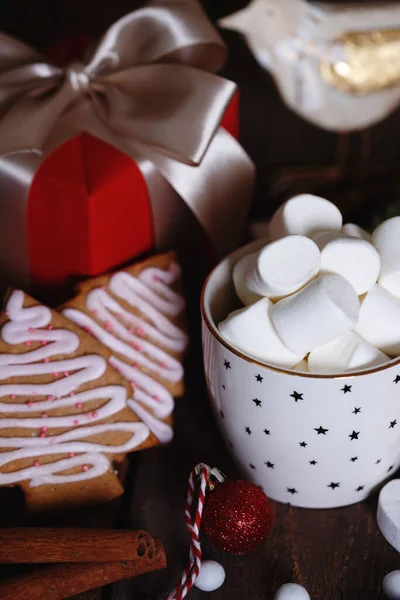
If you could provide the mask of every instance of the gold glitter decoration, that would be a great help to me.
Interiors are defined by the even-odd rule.
[[[400,29],[371,30],[370,31],[348,32],[332,43],[343,47],[344,55],[343,60],[334,61],[322,59],[320,63],[320,73],[325,82],[339,91],[345,93],[360,96],[366,95],[395,86],[400,83]]]

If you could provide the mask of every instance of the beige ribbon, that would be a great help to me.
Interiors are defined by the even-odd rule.
[[[0,34],[0,185],[3,193],[0,199],[0,267],[11,273],[24,273],[27,285],[29,281],[27,237],[27,199],[30,185],[39,165],[52,150],[78,133],[85,131],[115,146],[136,161],[146,178],[153,204],[156,237],[161,244],[168,241],[166,220],[179,211],[177,193],[200,220],[220,255],[230,249],[238,242],[249,203],[254,172],[252,163],[236,141],[218,125],[236,89],[234,84],[214,74],[225,60],[225,46],[196,0],[156,0],[143,8],[127,15],[115,23],[105,34],[86,63],[74,63],[65,70],[51,64],[33,49],[5,34]]]

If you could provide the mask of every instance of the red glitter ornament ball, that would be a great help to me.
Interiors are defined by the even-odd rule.
[[[220,550],[235,554],[241,554],[256,549],[266,538],[271,529],[273,522],[273,515],[271,505],[267,497],[261,489],[251,482],[238,480],[239,481],[228,481],[218,484],[216,488],[207,494],[204,507],[202,522],[204,532],[214,546]]]

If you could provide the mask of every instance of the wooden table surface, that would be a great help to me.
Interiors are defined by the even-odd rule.
[[[194,588],[188,596],[189,600],[272,600],[277,589],[285,582],[296,582],[306,586],[312,600],[375,600],[384,597],[380,588],[385,574],[400,567],[400,556],[382,537],[377,527],[375,518],[377,498],[373,497],[366,502],[345,508],[325,510],[307,510],[274,503],[275,523],[272,533],[260,549],[247,555],[235,556],[219,552],[204,539],[203,548],[204,557],[218,560],[226,569],[226,582],[220,589],[207,594]],[[230,477],[240,476],[226,450],[216,426],[201,375],[202,366],[196,342],[193,354],[188,360],[187,377],[187,395],[177,402],[175,440],[169,447],[157,448],[143,452],[135,458],[134,475],[128,484],[131,494],[125,498],[120,525],[132,527],[143,527],[164,540],[169,566],[165,571],[114,584],[104,597],[110,600],[163,600],[176,582],[187,558],[188,541],[183,518],[188,474],[195,464],[201,461],[213,466],[217,466]]]

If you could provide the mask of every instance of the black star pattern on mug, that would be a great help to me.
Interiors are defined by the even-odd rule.
[[[289,395],[292,397],[293,397],[296,403],[300,400],[303,400],[303,393],[298,393],[297,391],[293,391],[293,393]]]
[[[274,463],[272,463],[269,461],[263,463],[269,468],[274,469]]]
[[[393,383],[397,384],[398,383],[400,382],[400,375],[396,375],[395,380],[394,378]]]
[[[361,407],[354,407],[354,410],[351,412],[356,415],[360,413],[361,411]]]
[[[326,434],[329,430],[321,426],[318,428],[314,428],[318,435],[326,435]]]
[[[251,428],[247,426],[246,428],[245,426],[245,430],[248,435],[251,435],[252,433],[251,429],[249,429]]]
[[[339,487],[340,487],[340,483],[338,482],[332,482],[326,487],[330,487],[333,490]]]
[[[233,443],[229,441],[230,442],[228,442],[231,448],[235,448],[234,447]]]
[[[263,381],[263,377],[259,374],[254,377],[256,377],[256,381],[258,382],[262,382]]]
[[[294,488],[287,488],[287,492],[293,495],[293,494],[297,494],[299,492]]]
[[[220,414],[221,418],[224,419],[225,418],[224,415],[223,411],[221,409]]]
[[[341,387],[341,391],[345,392],[344,393],[344,394],[349,393],[353,390],[351,390],[352,386],[350,385],[346,385],[346,383],[342,389]]]
[[[258,400],[260,399],[255,398],[251,400],[254,402],[257,407],[261,407],[262,405],[262,401]]]
[[[255,470],[256,468],[251,462],[249,465],[251,469]]]
[[[397,420],[394,420],[390,422],[389,429],[392,428],[394,428],[397,424]]]
[[[353,430],[353,431],[350,435],[349,433],[349,438],[352,440],[358,440],[358,435],[359,437],[360,432],[357,432]]]
[[[226,370],[231,369],[231,365],[229,361],[225,360],[224,361],[224,368],[225,366]]]
[[[358,458],[356,455],[355,457],[351,457],[350,460],[352,462],[356,462],[354,461],[358,460]]]
[[[266,429],[263,430],[266,435],[270,435],[270,430]]]
[[[226,389],[224,384],[222,384],[222,388],[225,390]]]
[[[309,461],[309,464],[311,465],[315,465],[318,463],[316,462],[318,461],[313,460]]]
[[[380,464],[382,460],[383,459],[377,459],[376,463],[374,464]]]
[[[304,448],[307,446],[307,443],[303,441],[304,442],[300,442],[299,445]]]
[[[365,486],[359,486],[355,491],[359,492],[363,490]]]
[[[395,465],[391,465],[388,469],[387,472],[389,472],[393,470],[394,466]]]

